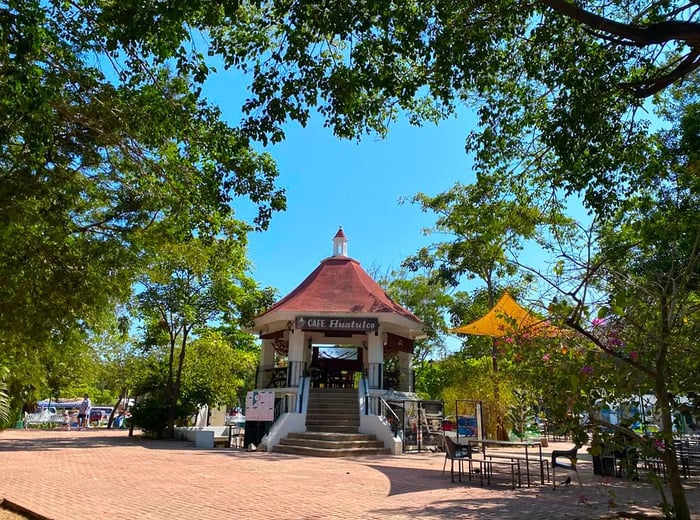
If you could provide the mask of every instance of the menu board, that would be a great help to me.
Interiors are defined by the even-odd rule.
[[[248,392],[246,398],[246,406],[245,411],[246,421],[273,421],[274,417],[275,391],[262,391],[254,390]]]

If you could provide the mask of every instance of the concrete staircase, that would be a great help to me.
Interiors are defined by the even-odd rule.
[[[344,389],[312,388],[309,395],[306,422],[307,431],[303,433],[291,433],[277,445],[272,448],[274,452],[323,457],[365,456],[391,453],[376,436],[358,433],[360,421],[360,410],[357,389]]]
[[[307,432],[321,432],[357,434],[360,423],[360,409],[357,389],[331,388],[312,388],[309,393],[306,420]]]

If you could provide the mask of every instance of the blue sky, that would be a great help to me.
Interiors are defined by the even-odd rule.
[[[332,239],[341,225],[348,239],[348,254],[359,261],[368,270],[378,268],[382,273],[392,268],[398,268],[402,260],[435,239],[423,236],[420,229],[434,225],[434,215],[423,213],[418,206],[409,203],[399,204],[399,199],[420,192],[436,194],[449,188],[455,181],[470,182],[473,178],[470,162],[463,149],[469,121],[451,119],[438,126],[412,127],[405,123],[397,124],[385,140],[369,137],[358,143],[338,140],[316,120],[307,128],[291,127],[285,141],[269,150],[277,162],[280,170],[279,184],[287,190],[288,211],[274,215],[268,232],[250,236],[250,256],[256,267],[255,276],[261,284],[277,287],[283,295],[290,291],[324,259],[332,254]]]
[[[267,231],[249,235],[249,256],[254,266],[252,274],[261,286],[277,288],[280,299],[295,288],[318,266],[319,262],[332,254],[332,239],[341,225],[348,239],[348,255],[360,262],[367,272],[385,274],[400,267],[401,262],[424,246],[445,240],[441,235],[425,236],[421,229],[434,227],[435,214],[422,212],[419,206],[409,203],[400,204],[398,199],[410,197],[419,192],[435,195],[449,189],[457,181],[468,184],[475,180],[471,158],[465,153],[465,139],[475,125],[476,117],[464,108],[456,116],[445,120],[438,125],[412,126],[403,119],[393,124],[386,139],[366,135],[360,142],[337,139],[323,124],[321,116],[312,117],[305,129],[294,123],[286,127],[286,140],[265,150],[275,159],[280,173],[277,185],[287,191],[287,211],[274,214]],[[246,97],[245,82],[238,72],[222,70],[208,80],[204,90],[208,100],[221,108],[223,117],[234,127],[241,121],[240,107]],[[545,268],[540,248],[527,247],[520,258],[533,267]],[[250,203],[236,206],[237,217],[251,221],[256,212]],[[581,211],[576,217],[586,219]]]
[[[249,235],[249,256],[254,266],[252,274],[261,286],[277,288],[279,298],[284,297],[297,286],[318,266],[319,262],[332,254],[332,239],[341,225],[348,239],[348,255],[360,262],[367,272],[384,274],[400,267],[401,262],[424,246],[444,240],[442,235],[425,236],[421,229],[434,227],[435,214],[422,212],[419,206],[409,203],[399,204],[399,199],[413,196],[419,192],[435,195],[449,189],[457,181],[468,184],[475,180],[471,159],[465,152],[465,138],[474,127],[476,118],[464,109],[456,116],[440,123],[415,127],[402,120],[395,123],[385,140],[366,135],[360,142],[336,139],[318,115],[304,129],[297,124],[287,125],[285,141],[266,149],[276,161],[279,171],[278,186],[286,190],[288,206],[286,211],[274,214],[267,231]],[[224,119],[234,126],[240,121],[240,106],[245,94],[241,81],[230,72],[221,72],[209,80],[206,89],[208,99],[222,109]],[[545,268],[540,248],[527,247],[523,254],[532,267]],[[238,217],[251,221],[255,214],[254,208],[249,204],[235,207]],[[448,350],[458,349],[459,340],[450,336]],[[469,282],[468,290],[481,282]]]
[[[399,199],[421,192],[433,195],[448,189],[458,180],[467,184],[474,179],[470,160],[464,149],[465,140],[474,120],[466,114],[435,124],[415,128],[403,120],[395,123],[386,139],[368,136],[359,142],[336,139],[318,115],[304,129],[295,123],[287,126],[285,141],[266,149],[276,161],[280,172],[277,184],[286,190],[288,210],[274,214],[267,232],[250,234],[249,256],[254,265],[253,275],[260,284],[277,288],[281,297],[291,291],[327,257],[332,254],[332,239],[341,225],[348,237],[348,255],[360,262],[367,271],[376,270],[382,273],[399,266],[402,260],[436,239],[423,236],[420,229],[433,226],[435,215],[423,213],[418,206],[409,203],[399,204]],[[242,83],[232,72],[222,71],[208,81],[205,91],[208,99],[222,109],[224,118],[234,126],[240,121],[240,103],[246,94]],[[251,207],[237,206],[239,218],[251,219],[254,214]]]

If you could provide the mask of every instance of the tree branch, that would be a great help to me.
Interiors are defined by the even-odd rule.
[[[669,20],[653,23],[647,26],[642,26],[618,22],[587,11],[565,0],[539,0],[556,12],[594,29],[625,38],[641,47],[649,45],[666,43],[670,41],[683,41],[692,47],[700,44],[700,24],[685,21]]]
[[[636,97],[640,98],[644,98],[659,92],[676,81],[695,70],[700,66],[700,50],[694,50],[688,54],[678,66],[669,73],[665,75],[638,82],[627,83],[623,83],[622,86],[632,89]]]

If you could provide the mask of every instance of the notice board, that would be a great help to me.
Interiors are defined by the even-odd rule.
[[[246,406],[245,410],[246,422],[251,421],[273,421],[274,417],[275,391],[264,391],[254,390],[248,392],[246,398]]]

